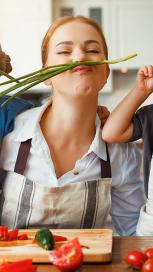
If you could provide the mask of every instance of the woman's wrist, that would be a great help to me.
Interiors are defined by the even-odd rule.
[[[140,103],[142,100],[142,102],[147,99],[152,92],[150,92],[147,88],[146,86],[146,88],[142,87],[138,87],[137,84],[132,90],[132,92],[139,101],[140,99]]]

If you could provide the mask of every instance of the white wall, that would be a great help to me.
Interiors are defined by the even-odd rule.
[[[10,55],[12,60],[13,70],[12,75],[16,76],[25,74],[35,70],[41,68],[41,59],[40,48],[42,39],[45,33],[50,25],[52,21],[52,9],[51,0],[0,0],[0,42],[4,50]]]

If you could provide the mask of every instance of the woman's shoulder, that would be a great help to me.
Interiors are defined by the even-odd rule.
[[[34,122],[39,121],[43,113],[48,106],[49,105],[51,104],[51,101],[49,100],[47,101],[43,104],[39,106],[34,107],[26,110],[18,115],[15,120],[17,122],[21,121],[28,122],[33,123],[31,122],[36,123]]]
[[[16,117],[14,121],[14,127],[12,131],[8,134],[6,135],[5,140],[7,142],[11,142],[13,143],[15,141],[22,142],[27,140],[28,139],[33,138],[35,132],[35,128],[36,128],[40,118],[41,109],[41,105],[40,107],[36,107],[34,108],[28,109],[21,113],[17,116]]]
[[[42,114],[42,106],[36,106],[38,107],[31,108],[24,111],[17,115],[15,119],[14,126],[14,130],[16,134],[16,131],[20,131],[20,129],[30,130],[32,128],[36,126],[40,119]]]
[[[29,108],[21,112],[16,116],[15,120],[16,122],[22,120],[28,120],[31,119],[32,121],[35,116],[40,110],[41,106],[38,106],[36,107]]]

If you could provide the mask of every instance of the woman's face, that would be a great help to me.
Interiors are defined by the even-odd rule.
[[[66,63],[89,60],[94,61],[98,61],[106,59],[104,51],[103,43],[100,35],[96,29],[92,26],[86,23],[78,22],[68,22],[56,29],[53,35],[50,40],[49,46],[48,55],[46,66],[49,66],[57,64]],[[59,92],[65,95],[72,96],[86,96],[90,94],[96,96],[106,82],[109,73],[107,65],[98,65],[96,66],[79,66],[73,69],[67,71],[48,80],[47,83],[48,85],[52,84],[55,93]]]

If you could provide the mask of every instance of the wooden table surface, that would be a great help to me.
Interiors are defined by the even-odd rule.
[[[113,244],[112,261],[111,263],[99,264],[94,264],[96,263],[90,264],[85,264],[79,269],[75,272],[105,272],[109,271],[116,272],[129,272],[131,271],[124,262],[124,257],[127,255],[128,251],[135,250],[143,250],[148,247],[153,247],[153,237],[114,237],[113,240]],[[52,266],[47,264],[39,264],[38,267],[38,272],[59,272],[59,270]]]

